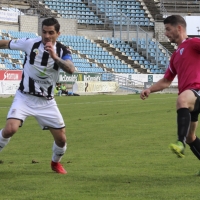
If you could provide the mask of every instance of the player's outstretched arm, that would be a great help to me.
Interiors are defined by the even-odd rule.
[[[140,97],[142,100],[145,100],[150,94],[151,93],[155,92],[160,91],[168,87],[170,86],[168,85],[170,85],[172,81],[165,78],[160,79],[158,82],[157,82],[151,86],[152,87],[146,89],[141,92]]]
[[[10,40],[0,40],[0,49],[8,49],[9,48],[9,44]]]

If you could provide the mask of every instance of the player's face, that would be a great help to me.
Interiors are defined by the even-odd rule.
[[[45,26],[45,24],[42,28],[42,41],[44,45],[48,42],[52,42],[52,44],[56,44],[55,43],[57,39],[60,34],[60,32],[56,32],[55,27],[53,26]]]
[[[165,33],[166,37],[169,37],[167,38],[171,41],[169,42],[176,43],[177,43],[178,40],[180,36],[179,35],[179,31],[178,26],[173,26],[170,24],[165,24]]]

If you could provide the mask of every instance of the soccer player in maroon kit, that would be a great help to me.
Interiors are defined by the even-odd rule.
[[[184,150],[187,142],[191,150],[198,159],[200,159],[200,140],[195,133],[197,128],[198,122],[198,116],[200,112],[200,39],[196,38],[188,38],[186,31],[186,23],[183,17],[176,15],[172,15],[167,17],[164,21],[165,29],[165,34],[172,43],[176,43],[178,47],[171,57],[169,65],[164,75],[165,76],[149,88],[142,91],[139,97],[144,100],[151,94],[149,93],[160,91],[168,87],[169,87],[176,75],[178,76],[178,88],[179,92],[176,104],[177,114],[177,129],[178,139],[176,143],[170,144],[170,149],[179,157],[184,158]]]

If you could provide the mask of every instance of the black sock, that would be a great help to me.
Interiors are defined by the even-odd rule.
[[[189,145],[191,150],[196,157],[200,160],[200,140],[197,136],[196,138],[193,142],[188,144]]]
[[[178,141],[181,141],[185,146],[185,142],[186,138],[189,128],[191,119],[189,109],[187,108],[181,108],[177,110],[177,115],[178,131]]]

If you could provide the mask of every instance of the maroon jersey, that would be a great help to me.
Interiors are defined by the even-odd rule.
[[[170,62],[168,67],[165,73],[164,78],[165,78],[172,81],[175,77],[177,75],[178,80],[178,84],[179,94],[188,89],[195,89],[200,90],[200,39],[196,38],[190,38],[185,40],[179,45],[177,50],[172,54]]]

